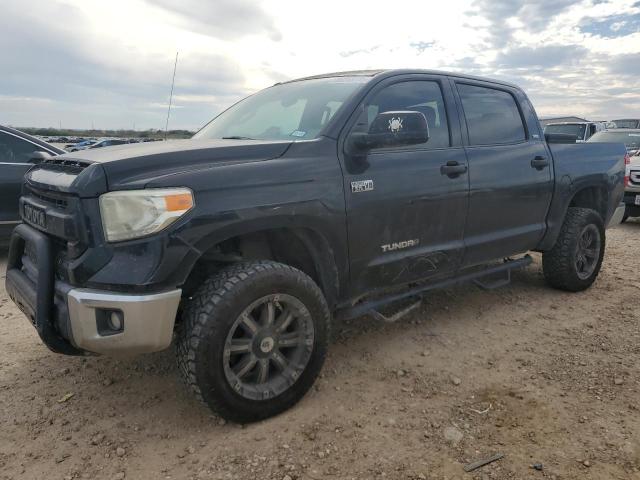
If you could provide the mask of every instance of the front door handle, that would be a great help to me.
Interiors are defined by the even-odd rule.
[[[442,175],[446,175],[451,178],[454,178],[462,174],[467,172],[467,166],[461,164],[457,161],[449,161],[444,165],[442,165],[440,170]]]
[[[541,170],[548,166],[549,162],[546,157],[542,156],[536,156],[531,162],[531,166],[537,170]]]

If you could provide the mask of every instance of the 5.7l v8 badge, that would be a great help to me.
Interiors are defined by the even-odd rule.
[[[374,189],[374,187],[373,180],[363,180],[359,181],[352,181],[351,184],[351,189],[353,193],[358,193],[375,190]]]

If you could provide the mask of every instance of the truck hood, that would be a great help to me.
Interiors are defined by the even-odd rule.
[[[224,165],[268,160],[282,156],[290,145],[291,141],[223,140],[224,139],[204,140],[197,139],[142,143],[83,150],[55,157],[57,161],[80,162],[91,166],[85,170],[94,170],[98,163],[104,172],[108,190],[113,190],[142,187],[155,179],[176,173],[214,168]]]

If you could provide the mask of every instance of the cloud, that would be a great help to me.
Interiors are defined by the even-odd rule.
[[[589,53],[587,49],[581,46],[575,45],[548,45],[539,47],[518,47],[512,48],[498,54],[495,60],[494,64],[499,67],[516,68],[546,68],[560,66],[567,66],[576,64],[585,56]]]
[[[634,84],[637,85],[637,80],[640,76],[640,53],[634,54],[626,54],[618,55],[612,58],[609,63],[610,72],[616,75],[620,75],[629,76],[634,78]]]
[[[249,0],[146,0],[151,4],[175,14],[174,19],[183,27],[201,34],[227,40],[235,40],[247,35],[260,35],[266,33],[271,40],[278,41],[282,39],[282,35],[278,30],[272,17],[259,5]]]
[[[635,33],[640,32],[640,13],[634,14],[624,14],[614,15],[604,19],[597,19],[589,17],[581,22],[580,27],[581,32],[605,38],[614,38],[623,37]]]
[[[79,9],[54,3],[41,5],[36,14],[14,2],[8,2],[3,8],[3,14],[0,18],[0,38],[3,47],[0,51],[0,63],[7,74],[0,75],[0,122],[26,126],[33,125],[46,126],[60,123],[73,127],[89,127],[91,122],[106,128],[136,123],[141,128],[158,127],[163,124],[165,114],[156,107],[168,101],[174,59],[169,55],[160,56],[113,43],[112,39],[96,35],[88,24],[90,19]],[[185,96],[205,97],[215,102],[191,103],[171,118],[178,125],[190,128],[197,128],[226,106],[246,94],[244,73],[234,61],[218,53],[187,52],[180,57],[176,79],[176,109],[180,109]],[[40,108],[43,99],[51,100],[45,112]],[[51,22],[47,19],[65,17],[65,22]]]
[[[402,10],[368,2],[365,21],[353,20],[363,13],[360,3],[329,0],[310,14],[298,0],[109,0],[3,0],[0,15],[0,122],[21,126],[62,126],[117,128],[125,127],[156,128],[164,126],[175,55],[179,51],[171,127],[196,128],[245,95],[280,81],[329,71],[388,68],[418,68],[450,70],[506,80],[525,88],[540,113],[571,113],[602,118],[637,115],[640,95],[636,88],[640,62],[640,33],[632,31],[640,11],[638,0],[521,0],[475,0],[470,8],[467,0],[449,0],[436,11],[422,0],[404,0]]]
[[[550,24],[555,17],[576,3],[576,0],[475,0],[468,15],[481,17],[487,20],[486,30],[490,44],[496,47],[503,47],[509,44],[518,28],[532,32],[543,30]],[[516,27],[509,23],[510,18],[516,20],[519,27]]]
[[[435,45],[436,41],[430,41],[426,42],[424,41],[420,41],[418,42],[414,42],[410,43],[410,46],[415,49],[420,54],[421,54],[426,50],[431,48]]]

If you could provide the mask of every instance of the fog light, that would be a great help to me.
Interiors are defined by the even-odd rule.
[[[124,315],[122,311],[118,310],[98,308],[96,311],[96,324],[98,333],[102,336],[107,336],[122,333],[124,329]]]
[[[110,328],[115,331],[119,331],[122,330],[123,323],[122,314],[123,313],[114,311],[109,315],[109,320],[108,320]]]

